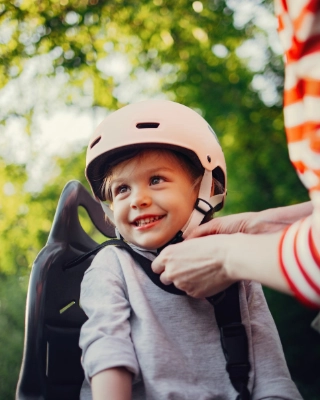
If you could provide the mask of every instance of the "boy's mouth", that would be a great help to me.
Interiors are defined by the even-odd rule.
[[[144,218],[138,219],[133,222],[134,225],[139,227],[152,223],[161,219],[165,216],[163,215],[161,216],[157,216]]]

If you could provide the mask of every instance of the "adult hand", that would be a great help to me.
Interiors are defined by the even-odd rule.
[[[245,213],[216,218],[209,222],[200,226],[193,231],[184,242],[165,248],[152,264],[152,268],[155,273],[161,274],[160,279],[165,284],[173,283],[178,288],[193,297],[208,297],[221,291],[237,280],[246,279],[254,280],[280,291],[290,293],[290,290],[281,272],[278,262],[278,247],[282,230],[294,222],[311,214],[313,209],[310,201],[301,204],[255,212]]]
[[[208,297],[222,291],[236,281],[246,279],[253,280],[272,288],[287,293],[292,293],[280,268],[278,254],[279,241],[282,235],[282,231],[270,234],[251,235],[242,233],[210,235],[192,239],[166,247],[152,263],[153,272],[160,274],[160,280],[165,284],[173,283],[179,289],[185,291],[188,295],[198,298]]]
[[[164,284],[174,283],[176,287],[193,297],[200,298],[207,297],[222,291],[235,281],[229,274],[224,261],[225,255],[223,243],[225,235],[218,235],[216,236],[210,236],[184,241],[184,242],[166,247],[152,263],[152,268],[155,273],[161,274],[160,279]]]

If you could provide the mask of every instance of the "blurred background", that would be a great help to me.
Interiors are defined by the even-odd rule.
[[[277,34],[272,2],[260,0],[206,0],[200,1],[178,0],[25,0],[0,2],[0,253],[0,399],[13,400],[22,356],[26,291],[32,262],[46,242],[61,190],[70,179],[77,179],[84,183],[85,147],[93,130],[108,113],[128,103],[151,98],[166,98],[185,104],[200,113],[215,129],[226,155],[228,170],[228,197],[223,214],[251,211],[297,203],[308,199],[307,193],[297,177],[288,160],[282,112],[283,58]],[[269,305],[279,330],[288,364],[293,378],[305,400],[320,399],[320,335],[309,326],[317,312],[304,308],[293,299],[270,290],[265,290]]]

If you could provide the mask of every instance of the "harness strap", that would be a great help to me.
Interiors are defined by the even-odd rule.
[[[249,379],[250,364],[248,358],[248,342],[245,328],[241,321],[241,316],[238,283],[235,283],[223,292],[207,298],[210,303],[214,307],[216,320],[220,330],[221,343],[225,358],[227,363],[226,368],[231,382],[235,389],[239,394],[236,400],[250,400],[250,394],[247,387]]]
[[[248,357],[248,341],[244,325],[241,322],[241,318],[238,283],[235,283],[224,291],[213,296],[206,298],[214,308],[215,316],[220,332],[221,343],[226,361],[226,368],[232,385],[239,394],[235,400],[250,400],[251,396],[247,387],[249,379],[249,375],[250,365]],[[186,295],[186,293],[176,288],[173,284],[165,285],[160,281],[160,275],[153,272],[151,268],[151,261],[133,250],[127,243],[122,240],[116,239],[110,239],[96,247],[96,248],[68,262],[64,265],[64,269],[72,268],[76,266],[98,252],[104,247],[111,245],[123,248],[128,251],[133,258],[139,263],[144,271],[155,285],[167,292],[178,295]]]
[[[78,265],[86,260],[91,256],[96,254],[103,248],[108,245],[118,245],[119,240],[117,239],[111,239],[102,243],[93,249],[92,250],[80,255],[72,260],[65,263],[63,267],[63,271],[64,270],[70,269]]]
[[[116,239],[111,239],[104,242],[98,246],[94,249],[86,253],[81,255],[74,259],[68,262],[64,265],[64,269],[69,269],[74,267],[81,263],[87,259],[91,256],[96,254],[103,248],[111,245],[123,248],[128,251],[133,258],[139,263],[144,271],[154,284],[163,290],[176,295],[186,295],[185,291],[181,291],[172,284],[168,285],[163,284],[160,279],[160,275],[153,272],[151,268],[151,261],[145,257],[138,253],[133,250],[127,243],[122,240]]]

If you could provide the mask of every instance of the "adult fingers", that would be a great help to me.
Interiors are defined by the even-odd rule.
[[[153,271],[154,272],[160,274],[160,280],[163,284],[168,285],[172,283],[172,281],[167,277],[166,266],[166,260],[165,251],[166,249],[165,248],[152,263],[151,267]]]
[[[152,262],[151,267],[154,273],[161,274],[164,272],[165,268],[165,260],[164,253],[166,249],[165,249],[155,258],[156,259]]]
[[[160,276],[160,281],[165,285],[171,285],[169,284],[174,283],[166,277],[166,272],[164,271]]]
[[[219,218],[210,221],[199,226],[192,231],[191,232],[186,239],[190,239],[205,236],[214,234],[219,233],[219,232],[221,228],[221,222]]]
[[[151,267],[153,271],[154,272],[160,274],[160,280],[163,284],[168,285],[174,282],[168,276],[168,265],[170,257],[171,249],[167,247],[167,248],[163,249],[159,255],[157,257],[152,263]]]
[[[208,222],[199,226],[191,232],[187,239],[206,236],[216,234],[231,234],[239,232],[250,233],[250,224],[254,213],[241,213],[239,214],[234,214],[226,216],[215,218]]]

